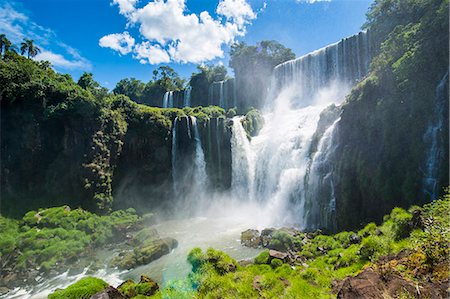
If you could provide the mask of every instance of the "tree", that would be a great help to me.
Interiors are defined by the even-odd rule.
[[[6,34],[0,34],[0,56],[9,52],[16,52],[16,46],[12,44],[10,40],[4,35]]]
[[[25,40],[21,43],[20,51],[21,49],[21,53],[23,56],[26,52],[27,53],[27,57],[30,58],[34,57],[39,53],[41,52],[40,48],[34,45],[34,40],[27,39],[23,39]]]
[[[249,46],[243,42],[232,45],[230,55],[230,65],[233,69],[235,74],[236,80],[238,104],[240,109],[244,109],[251,106],[258,108],[262,107],[262,101],[266,96],[273,68],[277,65],[284,62],[295,58],[295,54],[288,48],[275,41],[262,41],[253,46]]]
[[[153,81],[162,86],[167,91],[172,91],[179,90],[183,89],[183,88],[185,81],[184,79],[180,78],[178,74],[174,69],[169,66],[160,66],[159,68],[153,71]]]
[[[84,72],[80,77],[77,83],[78,85],[84,89],[90,89],[88,88],[95,89],[100,87],[100,84],[93,79],[93,74],[91,73]]]
[[[145,88],[145,84],[141,81],[134,78],[125,78],[127,79],[123,79],[118,82],[113,90],[114,94],[122,94],[127,96],[132,100],[136,102],[141,102],[142,95]]]

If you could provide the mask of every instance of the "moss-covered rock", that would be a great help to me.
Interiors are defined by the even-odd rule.
[[[169,253],[173,249],[177,247],[178,243],[175,239],[171,238],[167,238],[161,239],[150,239],[146,240],[139,246],[130,251],[121,252],[118,256],[113,259],[110,266],[117,267],[120,269],[129,269],[134,268],[138,266],[147,264]]]
[[[128,298],[133,298],[141,296],[151,296],[155,294],[159,289],[158,284],[150,278],[144,275],[141,275],[140,281],[137,283],[131,280],[127,280],[117,287],[117,288],[122,294]]]
[[[88,299],[95,294],[103,290],[108,287],[108,284],[102,280],[94,277],[86,277],[73,284],[66,288],[61,290],[57,290],[48,296],[49,299]]]

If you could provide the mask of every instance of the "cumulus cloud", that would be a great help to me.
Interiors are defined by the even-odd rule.
[[[135,39],[133,37],[132,38],[128,32],[126,32],[122,33],[110,34],[102,37],[99,41],[99,45],[102,47],[108,47],[119,52],[119,53],[123,55],[127,54],[131,52],[135,43]]]
[[[148,63],[153,64],[166,63],[170,62],[170,58],[167,52],[163,49],[157,44],[152,46],[149,42],[144,42],[137,45],[135,49],[135,53],[134,58],[139,59],[140,63],[144,64]]]
[[[148,63],[155,64],[164,62],[199,63],[211,60],[224,55],[222,47],[233,42],[236,37],[244,35],[246,25],[256,18],[256,14],[245,0],[220,0],[216,10],[218,17],[214,19],[206,10],[199,14],[189,13],[184,0],[153,0],[138,9],[134,0],[113,0],[113,4],[119,5],[119,12],[127,18],[128,26],[135,26],[138,30],[143,41],[135,45],[133,50],[134,58],[139,59],[141,63]]]
[[[33,21],[27,14],[19,11],[13,1],[5,2],[0,1],[0,23],[1,33],[4,33],[11,42],[17,45],[25,38],[33,39],[35,43],[42,51],[33,59],[37,60],[48,60],[54,67],[64,69],[77,69],[88,70],[92,67],[90,62],[85,58],[81,56],[77,50],[66,44],[59,39],[53,30],[42,26]]]
[[[224,0],[219,3],[216,12],[219,14],[224,16],[228,19],[235,22],[238,26],[242,27],[245,23],[256,18],[256,14],[253,11],[250,5],[244,0]]]
[[[119,6],[119,10],[121,14],[125,15],[130,13],[135,10],[135,6],[137,2],[137,0],[113,0],[113,4],[117,4]]]

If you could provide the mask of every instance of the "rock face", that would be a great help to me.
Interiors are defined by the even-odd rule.
[[[348,277],[339,284],[337,298],[342,299],[357,299],[374,298],[378,299],[391,298],[397,298],[402,295],[408,298],[447,298],[447,284],[422,283],[418,284],[394,274],[387,277],[378,273],[372,269],[366,269],[355,277]]]

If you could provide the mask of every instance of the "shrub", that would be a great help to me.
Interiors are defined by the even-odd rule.
[[[271,263],[272,268],[276,269],[276,268],[280,267],[283,263],[283,261],[277,258],[273,258],[275,259],[272,259],[270,265]]]
[[[412,215],[403,209],[401,208],[394,208],[391,213],[390,216],[391,221],[392,219],[392,231],[394,235],[394,240],[399,240],[408,237],[411,232],[412,228],[411,225]]]
[[[254,260],[256,264],[268,264],[269,262],[269,258],[270,258],[269,254],[269,250],[263,250],[257,257],[256,256]]]
[[[65,289],[57,290],[53,293],[48,296],[49,299],[87,299],[99,292],[105,289],[108,285],[107,283],[100,279],[92,277],[86,277],[71,285]]]
[[[361,259],[366,260],[372,260],[378,257],[387,252],[387,247],[384,241],[381,237],[375,236],[369,236],[365,238],[364,238],[361,243],[361,247],[359,253],[361,257]]]

